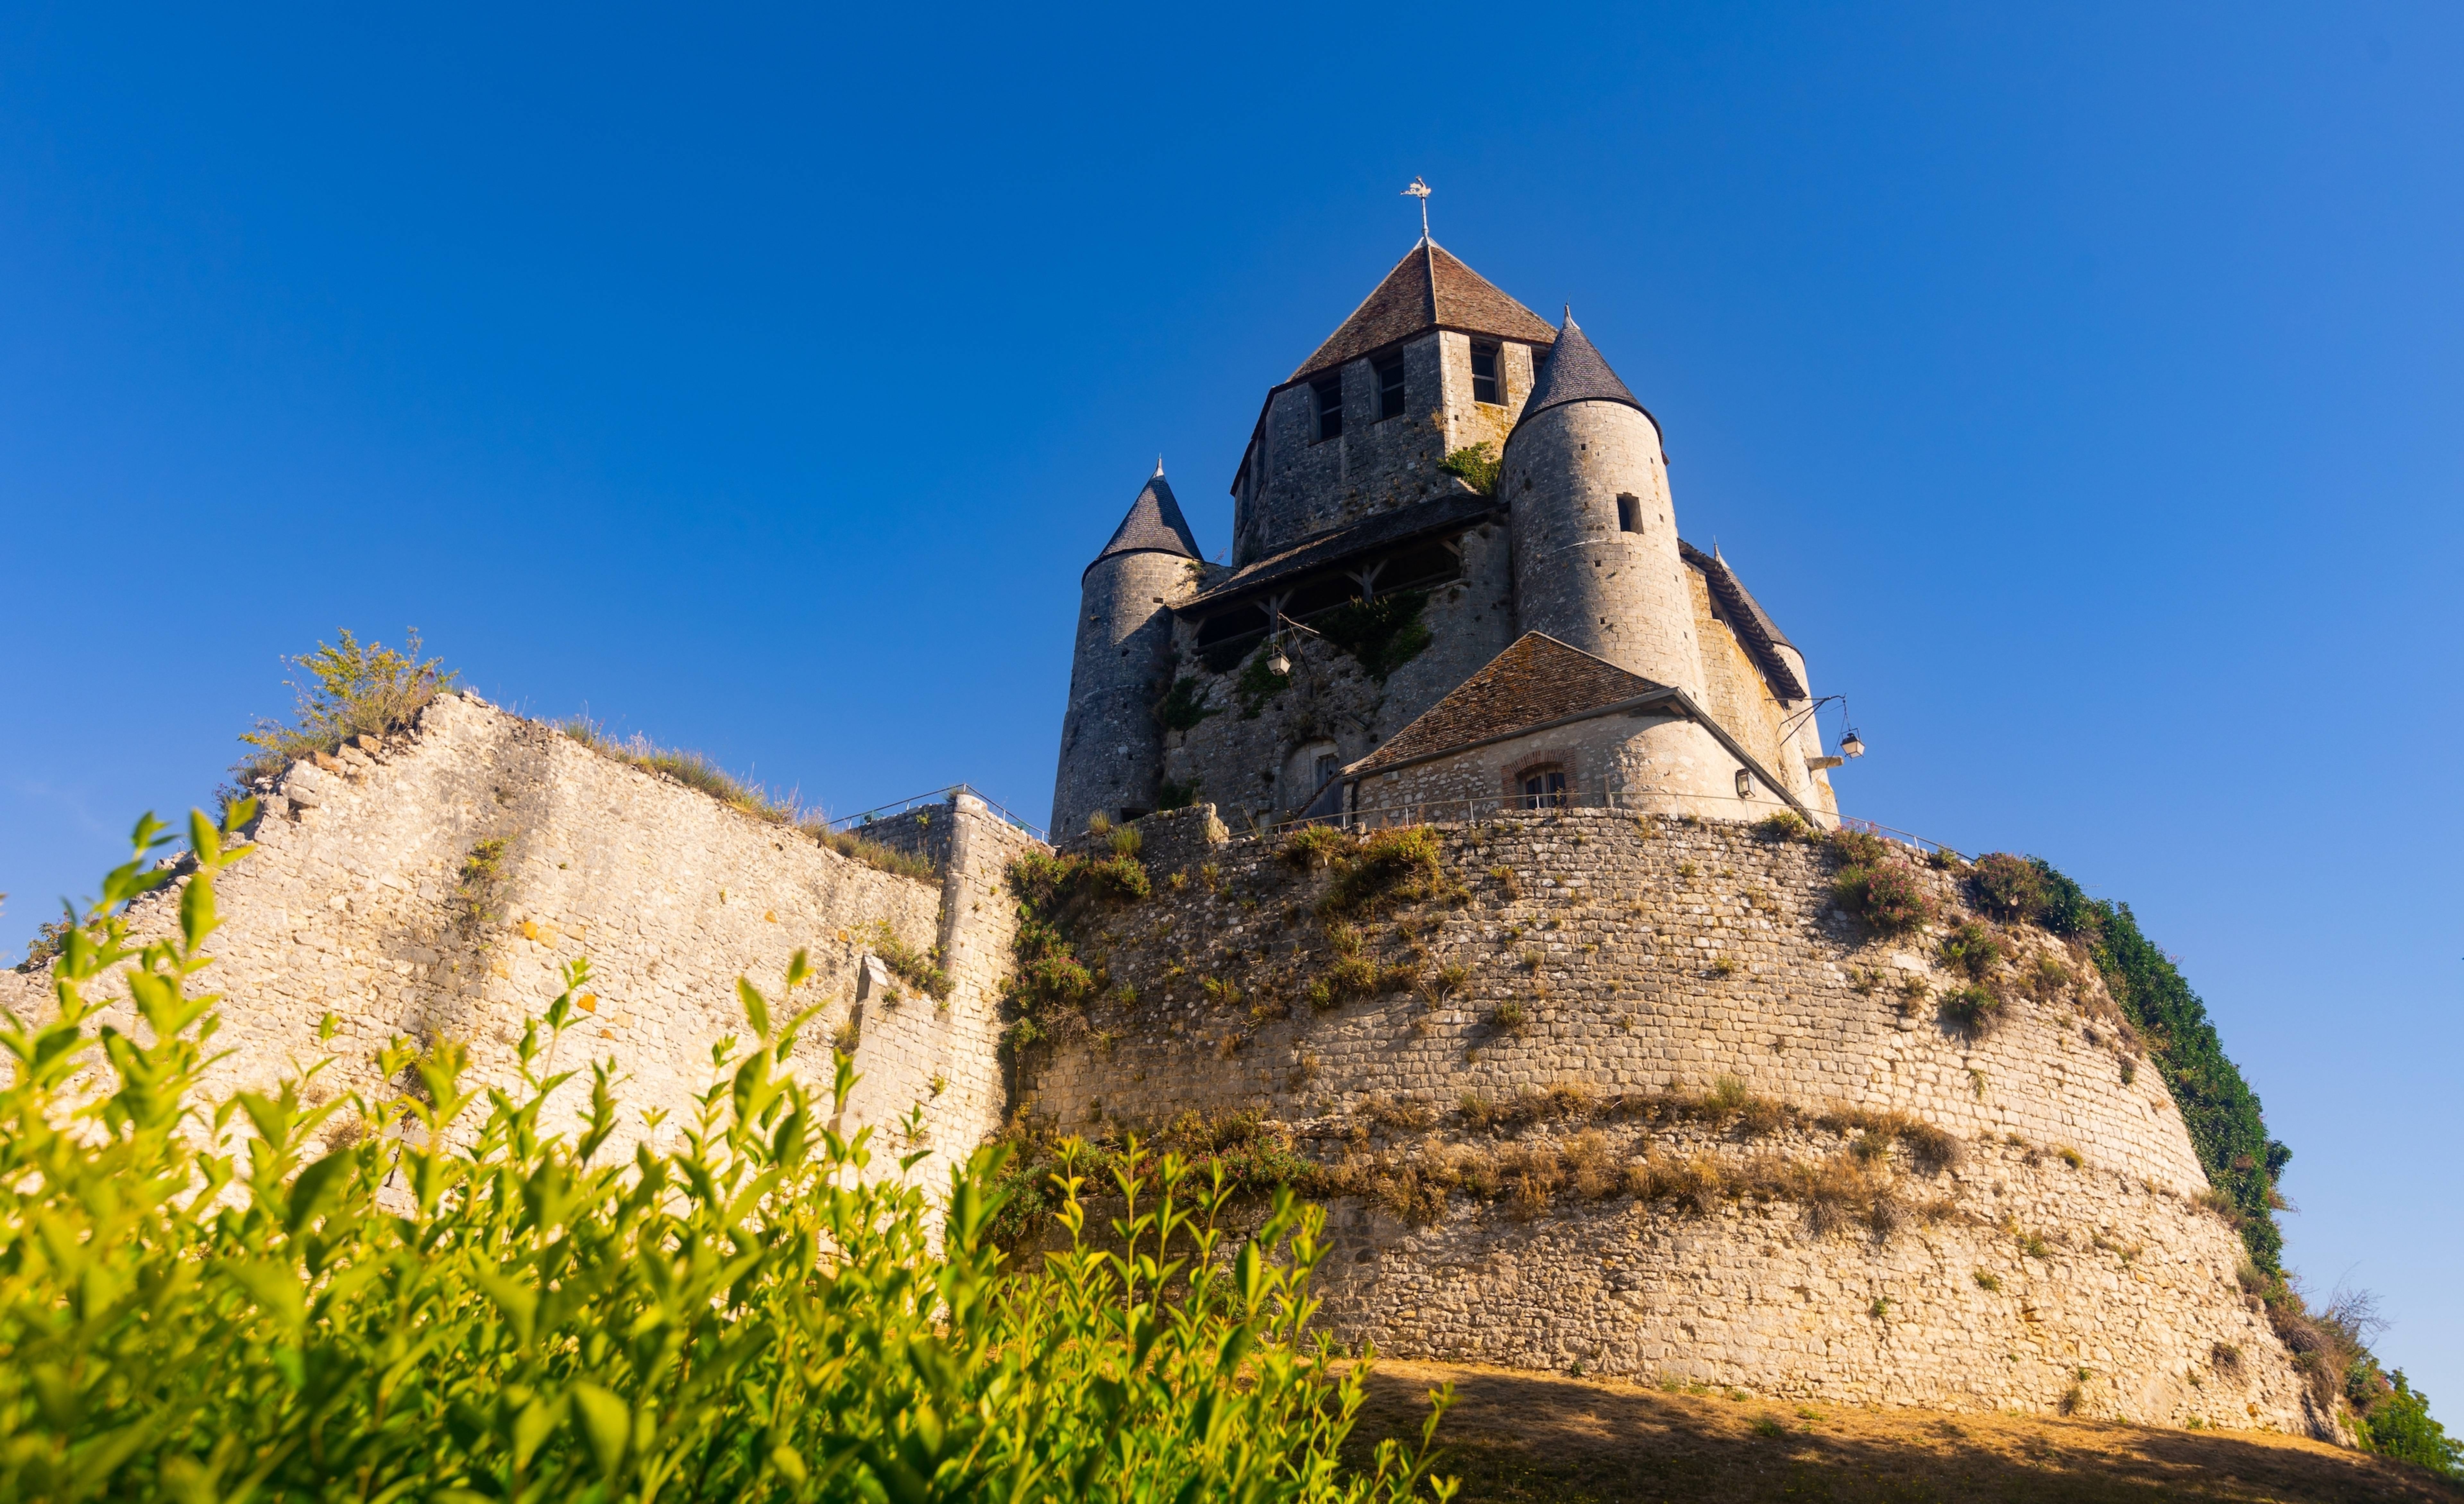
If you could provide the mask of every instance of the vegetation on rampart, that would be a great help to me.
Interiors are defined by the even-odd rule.
[[[1484,497],[1494,496],[1503,459],[1492,442],[1484,441],[1446,452],[1438,467],[1442,472],[1461,477],[1471,490]]]
[[[658,746],[641,732],[624,740],[607,734],[602,726],[582,716],[555,724],[564,735],[602,755],[666,777],[708,795],[730,807],[766,822],[792,827],[823,846],[885,872],[928,882],[939,875],[931,861],[849,833],[833,829],[822,817],[801,810],[792,795],[780,796],[759,784],[734,776],[701,752]]]
[[[219,824],[191,817],[192,867],[172,936],[141,945],[129,936],[127,904],[173,878],[151,859],[165,838],[151,817],[63,947],[53,1019],[0,1021],[11,1073],[0,1094],[0,1498],[872,1501],[1242,1498],[1395,1503],[1453,1493],[1427,1475],[1428,1435],[1344,1460],[1367,1369],[1306,1332],[1324,1214],[1283,1196],[1245,1241],[1222,1228],[1229,1189],[1176,1158],[1130,1154],[1110,1186],[1125,1210],[1106,1240],[1089,1234],[1087,1155],[1064,1144],[1049,1196],[1059,1250],[1037,1264],[1014,1266],[990,1236],[1001,1207],[1002,1151],[987,1147],[954,1173],[937,1232],[923,1190],[903,1176],[867,1180],[871,1130],[846,1139],[827,1127],[855,1079],[842,1056],[833,1098],[817,1100],[784,1065],[814,1008],[791,1013],[808,971],[799,951],[778,1002],[739,981],[750,1036],[713,1048],[713,1080],[674,1150],[603,1157],[621,1122],[611,1062],[589,1070],[587,1105],[570,1135],[544,1125],[576,1073],[545,1071],[588,973],[583,964],[517,1044],[517,1079],[478,1091],[454,1042],[386,1048],[382,1075],[416,1088],[334,1097],[313,1064],[272,1090],[202,1101],[217,996],[195,992],[215,922],[214,888],[254,810],[241,799]],[[87,992],[124,967],[143,1035],[99,1026]]]
[[[297,696],[291,722],[263,719],[239,740],[255,749],[231,770],[242,789],[281,773],[292,761],[335,750],[356,735],[386,736],[408,727],[436,695],[451,688],[458,675],[443,669],[439,659],[419,659],[422,642],[417,630],[410,630],[404,650],[396,651],[373,641],[363,644],[348,628],[341,628],[338,645],[319,643],[312,652],[286,661],[302,676],[285,683]]]
[[[1433,639],[1421,616],[1431,596],[1427,590],[1403,590],[1390,593],[1366,601],[1356,599],[1313,617],[1311,625],[1325,640],[1351,655],[1378,681],[1383,682],[1397,668],[1419,655]]]

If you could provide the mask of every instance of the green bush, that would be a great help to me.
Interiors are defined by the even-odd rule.
[[[570,1138],[543,1125],[573,1072],[544,1073],[587,967],[521,1037],[517,1078],[477,1089],[450,1040],[421,1056],[397,1043],[381,1063],[417,1089],[317,1101],[319,1069],[217,1105],[199,1100],[218,998],[192,992],[214,926],[214,878],[247,850],[228,843],[253,812],[243,800],[220,827],[192,817],[194,865],[172,937],[138,945],[124,906],[169,877],[148,861],[162,831],[150,818],[59,959],[56,1017],[0,1028],[14,1072],[0,1099],[0,1499],[510,1500],[1402,1499],[1453,1493],[1426,1476],[1426,1451],[1386,1443],[1356,1471],[1338,1455],[1363,1398],[1364,1368],[1305,1333],[1323,1215],[1284,1194],[1248,1242],[1220,1231],[1222,1178],[1199,1186],[1177,1156],[1116,1166],[1123,1213],[1108,1241],[1089,1235],[1078,1154],[1064,1147],[1055,1215],[1067,1236],[1038,1267],[1011,1270],[989,1232],[1001,1209],[1001,1152],[988,1148],[954,1173],[938,1237],[923,1192],[901,1178],[866,1182],[870,1130],[844,1139],[827,1126],[854,1079],[842,1057],[834,1105],[781,1071],[811,1009],[779,1022],[763,993],[739,982],[752,1045],[724,1041],[679,1150],[602,1158],[620,1119],[608,1065],[591,1069],[586,1109]],[[87,991],[123,965],[143,1037],[97,1022]],[[806,978],[798,953],[782,1004]]]
[[[1156,709],[1157,719],[1169,730],[1186,731],[1194,729],[1208,717],[1221,713],[1221,707],[1208,707],[1205,685],[1196,677],[1185,675],[1177,677]]]
[[[2046,893],[2043,875],[2035,862],[2008,853],[1991,853],[1979,858],[1969,873],[1969,887],[1977,906],[1989,915],[2005,921],[2032,919],[2044,907]]]
[[[1440,462],[1440,470],[1462,478],[1472,490],[1483,496],[1494,496],[1503,460],[1494,445],[1486,440],[1447,452]]]
[[[1914,928],[1934,917],[1935,903],[1924,881],[1906,861],[1888,857],[1870,865],[1848,865],[1835,876],[1834,892],[1842,904],[1879,931],[1891,935]]]
[[[341,629],[339,645],[319,644],[311,653],[288,660],[304,677],[289,683],[297,697],[292,724],[263,720],[240,740],[256,749],[231,770],[243,784],[278,774],[292,760],[333,750],[356,734],[385,735],[407,727],[436,695],[451,688],[457,675],[442,669],[440,659],[419,660],[422,642],[415,629],[409,633],[404,652],[387,649],[378,643],[360,643],[349,629]]]
[[[2384,1381],[2384,1387],[2363,1419],[2367,1447],[2377,1453],[2422,1466],[2450,1479],[2464,1483],[2464,1444],[2447,1435],[2442,1426],[2429,1412],[2427,1397],[2412,1389],[2402,1370],[2396,1370]]]
[[[1424,589],[1394,592],[1368,602],[1356,599],[1315,617],[1311,624],[1326,640],[1350,654],[1377,680],[1383,683],[1393,671],[1419,655],[1433,639],[1421,617],[1430,596]]]

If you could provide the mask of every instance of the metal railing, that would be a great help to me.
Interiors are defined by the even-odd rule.
[[[965,794],[979,799],[991,811],[1006,822],[1040,840],[1048,841],[1047,831],[1027,821],[980,791],[963,783],[959,783],[826,821],[827,829],[844,831],[908,814],[925,806],[946,804],[955,795]]]
[[[1464,823],[1496,818],[1543,818],[1572,810],[1601,810],[1683,820],[1690,817],[1688,812],[1668,807],[1675,799],[1702,797],[1632,791],[1568,790],[1553,796],[1494,795],[1446,800],[1405,800],[1322,816],[1251,824],[1250,833],[1270,838],[1315,823],[1372,830],[1410,825]],[[1925,854],[1951,849],[1940,842],[1859,817],[1842,817],[1840,825],[1901,843]],[[1746,796],[1732,801],[1750,810],[1748,818],[1794,811],[1784,799]]]

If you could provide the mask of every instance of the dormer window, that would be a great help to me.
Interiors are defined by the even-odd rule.
[[[1375,364],[1378,392],[1378,421],[1403,416],[1405,409],[1405,371],[1403,360],[1398,354]]]
[[[1503,400],[1500,377],[1500,350],[1496,344],[1474,342],[1470,350],[1473,394],[1476,403],[1501,404]]]
[[[1317,425],[1317,440],[1322,441],[1338,438],[1343,432],[1342,384],[1339,373],[1313,383],[1312,390]]]

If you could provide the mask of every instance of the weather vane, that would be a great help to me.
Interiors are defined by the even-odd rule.
[[[1401,191],[1402,196],[1412,196],[1419,199],[1422,223],[1422,239],[1427,242],[1430,238],[1427,203],[1431,190],[1417,174],[1411,185]]]

